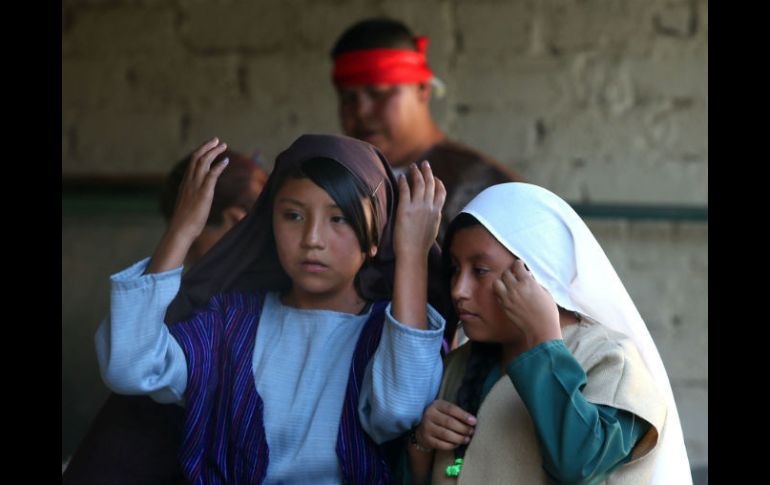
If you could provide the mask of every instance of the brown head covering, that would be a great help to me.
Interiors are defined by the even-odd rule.
[[[291,281],[281,266],[276,251],[272,226],[273,201],[285,178],[305,161],[314,158],[329,158],[337,161],[365,185],[377,200],[379,245],[377,255],[366,262],[358,274],[358,288],[362,297],[369,300],[388,299],[392,297],[394,266],[393,232],[398,195],[396,179],[384,155],[371,144],[346,136],[309,134],[301,136],[276,158],[274,169],[256,203],[247,216],[225,235],[183,278],[179,292],[167,310],[166,323],[172,323],[188,317],[194,309],[205,305],[213,295],[227,291],[285,291],[291,287]],[[435,242],[429,253],[429,299],[437,310],[443,311],[446,307],[440,299],[440,252]]]

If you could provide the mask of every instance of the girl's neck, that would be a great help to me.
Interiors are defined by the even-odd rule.
[[[293,287],[290,291],[281,296],[281,301],[284,305],[300,309],[327,310],[358,315],[366,307],[368,302],[359,296],[355,289],[351,288],[352,291],[339,292],[333,295],[325,294],[316,294],[301,291]]]

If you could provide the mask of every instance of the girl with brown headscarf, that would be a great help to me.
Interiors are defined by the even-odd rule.
[[[112,276],[111,314],[96,332],[97,352],[104,380],[116,393],[148,394],[159,402],[184,402],[186,418],[179,458],[187,479],[194,483],[275,483],[279,482],[350,483],[386,483],[390,477],[380,444],[399,436],[416,423],[437,392],[441,376],[440,352],[444,320],[427,301],[429,266],[437,275],[438,253],[435,240],[445,195],[443,184],[433,176],[427,161],[410,169],[411,184],[403,176],[396,181],[383,155],[373,146],[351,138],[328,135],[303,135],[277,158],[273,172],[252,211],[181,279],[181,264],[190,242],[202,228],[210,209],[212,188],[227,162],[211,163],[227,147],[215,138],[198,149],[182,186],[173,219],[152,257]]]

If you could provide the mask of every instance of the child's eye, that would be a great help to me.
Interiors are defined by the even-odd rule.
[[[332,222],[336,224],[347,224],[348,222],[348,220],[343,216],[332,216],[331,219]]]
[[[478,275],[484,275],[488,273],[489,273],[490,270],[488,268],[480,267],[474,267],[473,270],[474,273]]]
[[[303,217],[298,212],[292,211],[287,211],[283,213],[283,218],[287,220],[294,221],[300,220]]]

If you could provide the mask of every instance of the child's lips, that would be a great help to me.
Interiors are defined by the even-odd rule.
[[[478,314],[476,314],[464,309],[458,309],[457,311],[458,317],[462,320],[469,318],[473,318],[478,317]]]
[[[300,263],[300,265],[305,271],[312,272],[322,272],[327,270],[329,267],[319,261],[311,260],[305,260]]]

